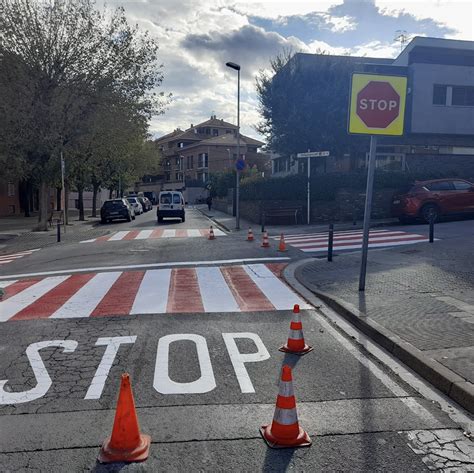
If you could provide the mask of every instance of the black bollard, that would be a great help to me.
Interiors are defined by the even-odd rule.
[[[57,242],[60,242],[61,240],[61,233],[60,222],[58,219],[57,224]]]
[[[328,245],[328,253],[327,258],[328,262],[331,262],[332,261],[333,253],[333,245],[334,229],[334,225],[331,223],[329,226]]]
[[[429,242],[432,243],[434,242],[434,217],[431,213],[429,219]]]

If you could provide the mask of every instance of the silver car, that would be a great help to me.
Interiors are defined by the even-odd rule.
[[[134,210],[136,215],[139,215],[143,213],[143,209],[142,205],[139,201],[137,197],[127,197],[127,199],[130,204]]]

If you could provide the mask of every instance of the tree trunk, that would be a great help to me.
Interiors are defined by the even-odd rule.
[[[112,199],[113,192],[112,188],[109,188],[109,199]]]
[[[92,207],[92,217],[97,217],[97,197],[99,188],[99,184],[97,183],[93,183],[93,188]]]
[[[56,210],[58,211],[62,210],[61,205],[61,194],[62,189],[61,187],[57,187],[56,190]]]
[[[78,185],[77,187],[78,193],[78,197],[79,217],[79,221],[83,221],[85,220],[84,211],[83,192],[83,187],[82,185]]]
[[[48,184],[46,181],[42,180],[40,184],[39,193],[39,211],[37,231],[48,231],[48,221],[50,209],[50,189]]]

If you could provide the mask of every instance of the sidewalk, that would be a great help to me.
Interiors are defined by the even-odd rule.
[[[261,225],[256,223],[252,223],[244,219],[240,218],[240,230],[235,230],[235,216],[213,209],[209,212],[206,205],[196,205],[193,207],[212,220],[226,231],[240,233],[246,233],[249,227],[253,228],[254,233],[260,231]],[[282,233],[287,234],[303,233],[324,232],[328,231],[328,224],[316,224],[282,225],[266,224],[265,228],[271,236],[276,236]],[[363,221],[357,221],[355,225],[351,222],[343,223],[335,223],[335,230],[352,230],[361,229],[363,225]],[[387,219],[373,220],[371,224],[371,228],[384,225],[385,226],[398,224],[398,219],[389,218]]]
[[[338,255],[331,264],[325,260],[309,260],[295,271],[295,276],[299,281],[335,310],[433,384],[468,410],[474,413],[474,255],[471,236],[435,241],[435,244],[421,243],[414,248],[400,247],[381,251],[369,250],[368,269],[365,294],[358,291],[361,253]]]
[[[37,223],[37,216],[27,217],[16,217],[0,218],[0,254],[10,254],[16,252],[45,247],[52,245],[57,245],[57,230],[56,226],[48,227],[48,231],[44,232],[36,232],[31,230]],[[111,231],[96,225],[100,222],[100,218],[95,218],[89,217],[91,210],[85,210],[86,221],[78,221],[78,212],[75,210],[69,210],[69,223],[66,227],[66,233],[62,226],[61,237],[61,243],[71,243],[80,241],[84,239],[95,238],[106,234]]]

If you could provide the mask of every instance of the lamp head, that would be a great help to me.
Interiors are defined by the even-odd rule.
[[[228,62],[227,61],[226,66],[238,71],[240,71],[241,68],[240,65],[232,62]]]

